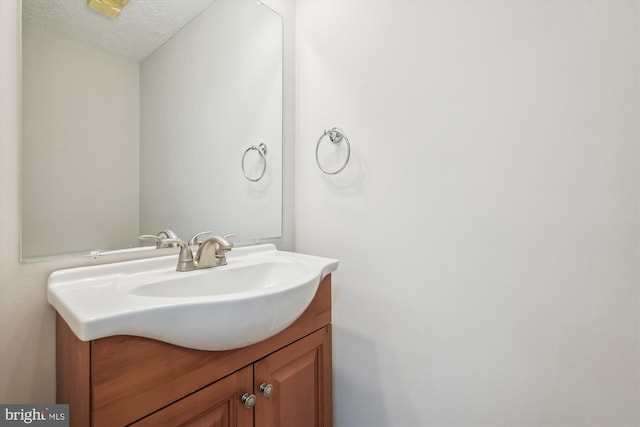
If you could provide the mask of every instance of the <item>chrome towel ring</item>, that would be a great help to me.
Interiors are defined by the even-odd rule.
[[[243,154],[241,164],[243,173],[246,179],[252,182],[256,182],[263,178],[265,174],[267,166],[266,153],[267,155],[267,147],[265,143],[260,143],[257,147],[253,145],[245,150]],[[252,150],[256,150],[261,157],[263,163],[263,167],[260,175],[256,178],[251,178],[247,173],[245,167],[245,158],[247,153]]]
[[[325,130],[318,140],[316,146],[315,152],[315,156],[316,162],[321,171],[329,175],[334,175],[342,171],[347,165],[349,161],[350,157],[350,144],[348,138],[340,128],[334,127],[333,128]],[[343,165],[334,171],[329,171],[324,168],[321,164],[319,157],[319,149],[321,142],[325,136],[329,136],[329,140],[333,143],[337,144],[344,140],[346,144],[347,150],[347,155]]]

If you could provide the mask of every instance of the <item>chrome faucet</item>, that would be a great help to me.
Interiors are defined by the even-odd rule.
[[[227,265],[226,253],[232,249],[234,244],[226,239],[234,235],[225,235],[224,237],[214,236],[209,238],[200,244],[197,252],[195,258],[198,268],[209,268],[219,266]]]

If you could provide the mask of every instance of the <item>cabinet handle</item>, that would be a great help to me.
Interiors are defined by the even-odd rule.
[[[246,393],[242,395],[241,400],[244,404],[246,408],[250,409],[254,407],[256,403],[256,396],[252,394]]]
[[[262,383],[259,387],[260,392],[267,398],[271,396],[273,392],[273,388],[272,384]]]

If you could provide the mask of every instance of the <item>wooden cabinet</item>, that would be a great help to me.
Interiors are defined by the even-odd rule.
[[[282,332],[267,340],[241,349],[218,352],[192,350],[145,338],[126,336],[110,337],[83,343],[72,333],[61,318],[57,318],[57,402],[70,404],[70,423],[71,427],[164,426],[269,427],[332,427],[331,358],[331,296],[330,275],[323,279],[311,304],[298,320]],[[255,406],[247,408],[241,399],[244,394],[255,397]],[[262,385],[273,392],[262,393]]]
[[[198,391],[180,400],[132,425],[136,427],[174,427],[178,426],[191,427],[205,426],[210,427],[253,427],[253,414],[249,409],[245,408],[241,401],[242,395],[252,388],[252,370],[249,366],[241,370]]]
[[[329,325],[260,360],[255,363],[180,400],[132,425],[136,427],[172,427],[179,426],[190,427],[203,426],[212,427],[314,427],[331,425],[331,345]],[[242,401],[243,395],[251,395],[255,402],[254,408],[247,408]]]
[[[258,390],[255,409],[256,427],[315,427],[332,425],[331,376],[331,344],[330,335],[327,327],[255,363],[254,368],[254,390]],[[263,384],[271,385],[273,390],[270,396],[266,397],[259,392]]]

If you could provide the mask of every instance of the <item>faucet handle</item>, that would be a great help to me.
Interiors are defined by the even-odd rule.
[[[195,270],[197,267],[194,261],[193,253],[190,247],[182,240],[178,238],[172,238],[170,239],[160,239],[164,243],[173,243],[178,245],[180,249],[176,270],[181,272]]]
[[[194,234],[188,242],[188,244],[189,246],[198,245],[201,243],[198,238],[203,235],[207,234],[211,234],[214,232],[208,231],[205,231],[201,232]]]
[[[164,240],[173,239],[179,239],[178,235],[172,230],[170,229],[166,229],[161,231],[156,234],[159,237]],[[160,248],[165,247],[177,247],[177,244],[173,243],[160,243],[158,247]]]
[[[163,239],[156,235],[139,235],[138,238],[140,240],[154,240],[159,241]]]
[[[165,230],[160,232],[156,235],[141,235],[137,237],[141,240],[155,240],[157,249],[163,248],[174,247],[179,246],[173,241],[178,238],[173,231],[169,230]]]
[[[157,249],[162,247],[162,238],[156,235],[141,235],[137,237],[140,240],[155,240],[156,242],[156,247]]]

